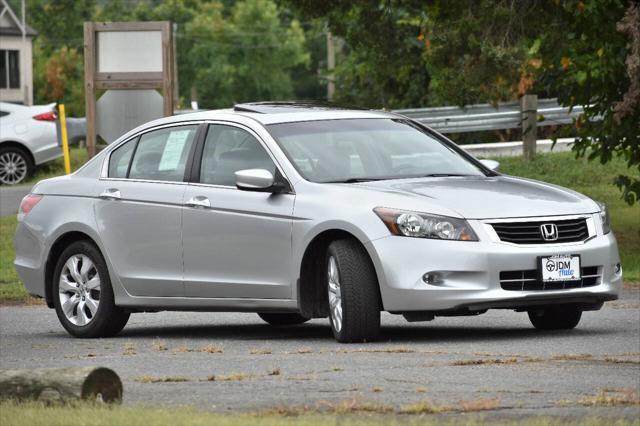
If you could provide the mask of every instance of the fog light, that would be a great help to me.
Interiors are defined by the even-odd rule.
[[[440,282],[440,275],[436,273],[425,273],[422,278],[425,283],[428,284],[435,284],[439,282]]]

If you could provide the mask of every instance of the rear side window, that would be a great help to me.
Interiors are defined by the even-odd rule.
[[[194,141],[197,127],[196,125],[175,127],[149,132],[141,136],[134,154],[128,177],[132,179],[138,179],[183,182],[187,160]]]
[[[137,138],[126,143],[114,150],[110,157],[108,176],[111,178],[126,178],[131,158],[132,155],[137,142]]]
[[[0,117],[4,117],[10,114],[8,113],[10,112],[5,111],[1,111],[0,109]]]

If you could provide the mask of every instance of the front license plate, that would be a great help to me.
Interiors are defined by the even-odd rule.
[[[580,256],[576,255],[553,255],[555,256],[541,257],[539,259],[539,270],[543,282],[568,281],[581,279],[580,268]]]

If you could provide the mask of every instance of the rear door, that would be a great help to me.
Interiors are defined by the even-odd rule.
[[[95,214],[100,235],[115,271],[128,293],[137,296],[184,296],[182,268],[181,211],[186,184],[184,180],[187,164],[194,148],[198,124],[167,127],[150,131],[122,145],[112,152],[109,159],[108,176],[100,179],[97,192],[99,199],[95,205]]]
[[[229,125],[213,124],[208,128],[203,145],[196,154],[194,162],[196,172],[195,181],[188,185],[184,197],[185,206],[183,210],[183,236],[185,295],[192,297],[230,298],[287,299],[293,296],[289,273],[291,269],[291,246],[292,214],[295,197],[292,193],[277,194],[242,191],[235,187],[235,172],[244,169],[266,169],[275,174],[278,169],[273,159],[256,135],[248,129]]]

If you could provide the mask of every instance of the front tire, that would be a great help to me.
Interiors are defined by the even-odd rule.
[[[278,326],[285,326],[296,325],[304,323],[310,320],[308,318],[304,317],[299,314],[295,313],[258,313],[261,319],[271,325]]]
[[[64,250],[59,259],[56,266],[53,279],[53,297],[55,310],[62,325],[72,336],[83,338],[108,337],[115,335],[123,329],[129,318],[129,314],[115,306],[113,292],[106,264],[99,250],[91,243],[87,241],[74,242]]]
[[[374,341],[379,338],[381,302],[378,283],[374,268],[366,251],[359,242],[349,239],[333,241],[328,247],[326,259],[326,279],[328,295],[330,323],[334,336],[338,342],[344,343]]]
[[[582,312],[576,308],[570,307],[571,308],[557,309],[547,309],[539,311],[529,311],[528,315],[531,322],[536,329],[543,330],[566,330],[575,328],[580,321]]]

